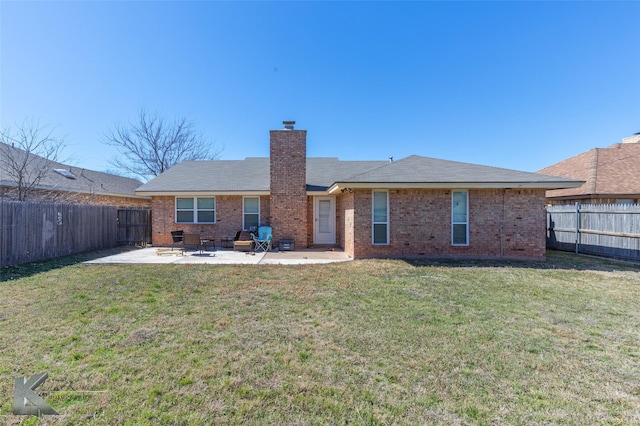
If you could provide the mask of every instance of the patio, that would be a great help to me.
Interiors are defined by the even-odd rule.
[[[172,250],[168,247],[149,247],[134,249],[85,262],[89,264],[214,264],[285,264],[289,265],[310,264],[318,264],[348,261],[352,260],[340,249],[334,249],[320,248],[289,251],[251,252],[241,252],[228,249],[209,249],[201,252],[197,250],[183,252],[179,249]]]

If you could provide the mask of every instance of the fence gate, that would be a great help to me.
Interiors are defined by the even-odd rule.
[[[134,244],[146,245],[151,242],[151,210],[140,208],[138,209],[118,209],[117,215],[118,231],[118,236],[117,241],[119,245]]]

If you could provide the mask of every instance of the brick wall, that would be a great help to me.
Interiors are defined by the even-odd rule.
[[[504,256],[509,257],[544,258],[546,250],[546,222],[545,199],[545,190],[506,190],[505,201],[506,216],[504,228]]]
[[[355,198],[353,193],[347,192],[337,197],[336,201],[337,231],[337,242],[344,250],[347,255],[354,258],[355,252],[355,248],[354,244],[355,232],[354,225],[355,221],[354,210],[354,204]]]
[[[306,206],[307,223],[306,236],[306,246],[308,247],[313,245],[314,241],[314,197],[308,195]]]
[[[114,206],[118,208],[149,208],[152,200],[143,198],[110,196],[106,195],[46,190],[31,190],[27,197],[27,201],[38,201],[77,204],[81,204],[105,206]],[[12,200],[17,198],[16,190],[12,187],[1,186],[0,189],[0,197]]]
[[[352,196],[342,196],[339,204],[344,216],[343,225],[346,234],[342,241],[346,253],[358,258],[369,257],[408,257],[413,256],[446,257],[510,258],[543,259],[545,255],[545,237],[544,190],[469,190],[469,246],[451,246],[451,191],[435,189],[389,189],[390,244],[385,246],[373,246],[372,241],[371,216],[371,200],[372,194],[370,190],[355,190]],[[354,236],[349,235],[350,227]]]
[[[182,230],[188,233],[200,233],[203,237],[214,238],[217,246],[220,246],[222,236],[234,236],[236,232],[242,229],[242,217],[243,211],[242,196],[215,196],[216,204],[216,224],[175,224],[175,196],[153,196],[152,201],[152,244],[160,246],[172,244],[171,231]],[[270,200],[268,196],[260,196],[260,221],[262,225],[269,225]]]
[[[306,185],[306,130],[275,130],[270,132],[270,224],[273,229],[274,244],[281,238],[294,238],[296,248],[303,248],[308,246],[308,221]]]

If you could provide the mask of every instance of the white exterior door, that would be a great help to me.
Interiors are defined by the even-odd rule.
[[[335,244],[336,240],[335,197],[315,197],[314,208],[314,244]]]

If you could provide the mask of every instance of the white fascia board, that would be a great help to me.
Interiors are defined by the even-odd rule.
[[[124,198],[130,198],[141,199],[150,200],[151,198],[150,196],[142,195],[136,193],[135,195],[126,195],[114,193],[90,193],[93,195],[100,195],[117,197]]]
[[[581,181],[572,181],[566,182],[548,181],[546,182],[418,182],[398,183],[380,182],[358,183],[350,183],[342,182],[333,184],[329,189],[327,193],[331,194],[346,188],[357,189],[461,189],[545,189],[578,188],[585,182]]]
[[[136,191],[136,195],[144,197],[153,196],[221,196],[266,196],[270,195],[270,191],[247,191],[243,192],[239,191],[210,191],[204,192],[200,191],[182,192],[173,192],[151,191]],[[317,196],[328,195],[328,191],[307,191],[307,195],[312,196]]]
[[[255,196],[270,195],[270,191],[199,191],[177,192],[173,191],[169,192],[165,191],[136,191],[136,194],[146,196],[172,196],[176,197],[189,196],[198,196],[202,197],[207,196]]]

